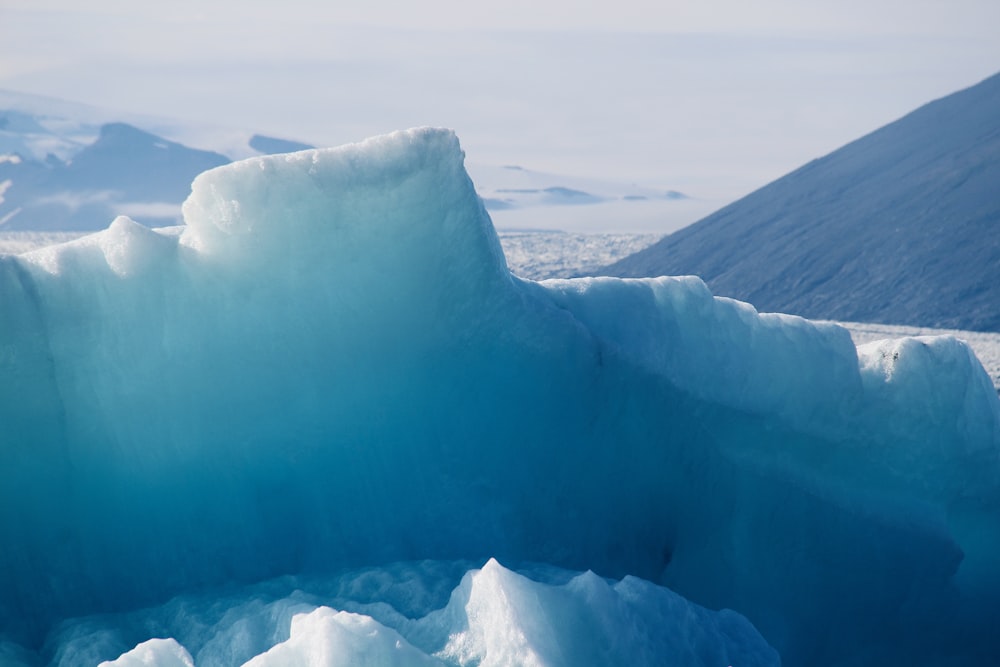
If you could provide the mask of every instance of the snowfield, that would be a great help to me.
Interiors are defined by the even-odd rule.
[[[509,267],[515,275],[533,280],[542,280],[552,278],[568,278],[585,275],[590,275],[592,271],[648,246],[661,237],[653,234],[636,234],[602,233],[582,234],[554,231],[518,231],[499,229],[498,233]]]

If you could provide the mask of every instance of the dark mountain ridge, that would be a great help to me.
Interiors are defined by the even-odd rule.
[[[892,123],[794,171],[713,214],[602,270],[603,274],[629,277],[692,274],[703,277],[716,294],[748,301],[762,311],[786,312],[816,318],[1000,332],[1000,73],[972,87],[930,103]]]

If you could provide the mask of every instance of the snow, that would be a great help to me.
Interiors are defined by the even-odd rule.
[[[448,131],[421,128],[342,147],[251,159],[204,172],[183,207],[186,226],[157,232],[120,216],[103,232],[0,261],[0,624],[4,652],[63,656],[58,664],[93,664],[117,658],[152,638],[176,641],[146,648],[201,665],[378,659],[455,664],[663,664],[772,664],[768,642],[786,664],[983,663],[1000,660],[992,613],[1000,599],[1000,399],[969,346],[953,337],[908,338],[858,349],[843,327],[773,314],[712,294],[698,278],[527,280],[511,275],[497,234],[466,172],[457,138]]]
[[[865,323],[838,323],[849,330],[853,339],[858,346],[878,341],[906,337],[950,336],[963,341],[973,350],[990,377],[994,386],[1000,392],[1000,334],[972,331],[952,330]]]
[[[635,234],[597,233],[583,234],[557,231],[513,230],[498,229],[498,234],[510,269],[517,276],[534,280],[553,278],[566,278],[583,275],[648,246],[660,238],[654,234]]]
[[[85,232],[0,232],[0,254],[19,254],[63,243],[83,236]]]
[[[460,632],[452,630],[440,655],[457,663],[490,666],[514,665],[651,664],[663,661],[689,665],[713,665],[737,661],[749,665],[779,664],[776,653],[757,639],[757,633],[745,619],[729,611],[714,613],[695,606],[666,589],[629,577],[612,585],[591,572],[580,574],[562,586],[539,585],[502,567],[492,559],[480,571],[467,574],[448,606],[434,615],[459,621]]]
[[[114,661],[107,661],[100,663],[99,667],[194,667],[193,661],[189,653],[173,639],[151,639],[140,644]]]
[[[527,667],[596,664],[654,664],[662,660],[688,665],[715,665],[737,660],[746,665],[778,665],[778,658],[745,619],[729,611],[715,613],[695,606],[665,589],[631,577],[612,585],[591,572],[579,574],[561,586],[539,583],[513,572],[491,559],[480,569],[468,571],[445,607],[418,619],[399,622],[405,633],[427,650],[421,650],[395,630],[366,615],[322,607],[292,617],[289,639],[247,662],[247,667],[386,665],[440,666],[458,664],[485,667],[520,665]]]
[[[247,667],[350,667],[356,665],[380,665],[406,667],[441,667],[443,663],[428,656],[412,646],[396,632],[383,626],[370,617],[323,607],[308,614],[299,614],[292,619],[289,639],[246,663]]]
[[[550,567],[530,566],[526,577],[490,559],[479,568],[466,563],[429,561],[390,564],[315,579],[283,578],[219,596],[192,595],[176,598],[160,606],[119,615],[78,619],[63,624],[57,636],[62,648],[58,665],[97,664],[97,653],[121,655],[101,667],[137,665],[220,667],[282,667],[352,665],[514,665],[661,664],[663,660],[692,666],[721,664],[778,665],[778,657],[743,616],[727,610],[715,612],[694,605],[664,588],[632,577],[610,582],[591,572],[569,572]],[[154,629],[183,639],[152,639],[124,648]]]

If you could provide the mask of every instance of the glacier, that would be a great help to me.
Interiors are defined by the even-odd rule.
[[[1000,595],[1000,398],[969,346],[952,337],[912,337],[855,346],[842,326],[759,312],[748,304],[714,296],[699,278],[524,280],[510,274],[494,228],[464,168],[464,153],[452,131],[419,128],[337,148],[247,159],[205,172],[194,181],[181,228],[153,231],[121,216],[102,232],[0,261],[0,657],[16,664],[312,664],[778,664],[793,665],[990,663],[1000,660],[995,609]]]

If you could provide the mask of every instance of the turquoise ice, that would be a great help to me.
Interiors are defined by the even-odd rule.
[[[73,619],[160,606],[176,595],[207,595],[285,576],[316,577],[403,562],[471,562],[500,578],[545,570],[592,573],[577,586],[639,587],[632,621],[616,627],[623,642],[670,589],[702,607],[748,618],[729,655],[767,656],[756,629],[788,665],[910,661],[942,656],[972,663],[1000,657],[992,623],[1000,596],[1000,404],[989,379],[967,346],[954,338],[912,338],[855,348],[844,328],[758,312],[746,304],[714,297],[697,277],[528,282],[510,275],[491,223],[464,169],[458,139],[449,131],[420,129],[378,137],[355,145],[246,160],[206,172],[195,180],[181,230],[153,231],[120,217],[99,234],[0,262],[0,628],[9,654],[71,643]],[[448,653],[448,640],[419,645],[411,623],[365,609],[331,608],[311,597],[312,621],[286,625],[284,640],[367,627],[395,647],[395,634],[428,659],[492,665],[482,651],[528,655],[487,641],[494,627]],[[548,634],[521,636],[542,664],[559,664],[573,638],[556,624]],[[149,649],[194,659],[208,638],[163,622],[176,641]],[[565,597],[576,615],[618,608],[610,592]],[[705,612],[676,645],[719,647]],[[438,613],[448,600],[438,597],[403,614],[412,620]],[[109,660],[157,634],[135,638],[108,643]],[[654,636],[646,665],[672,659]],[[579,641],[589,641],[600,622],[579,622]],[[530,579],[521,589],[572,584]],[[434,625],[460,635],[462,620]]]

